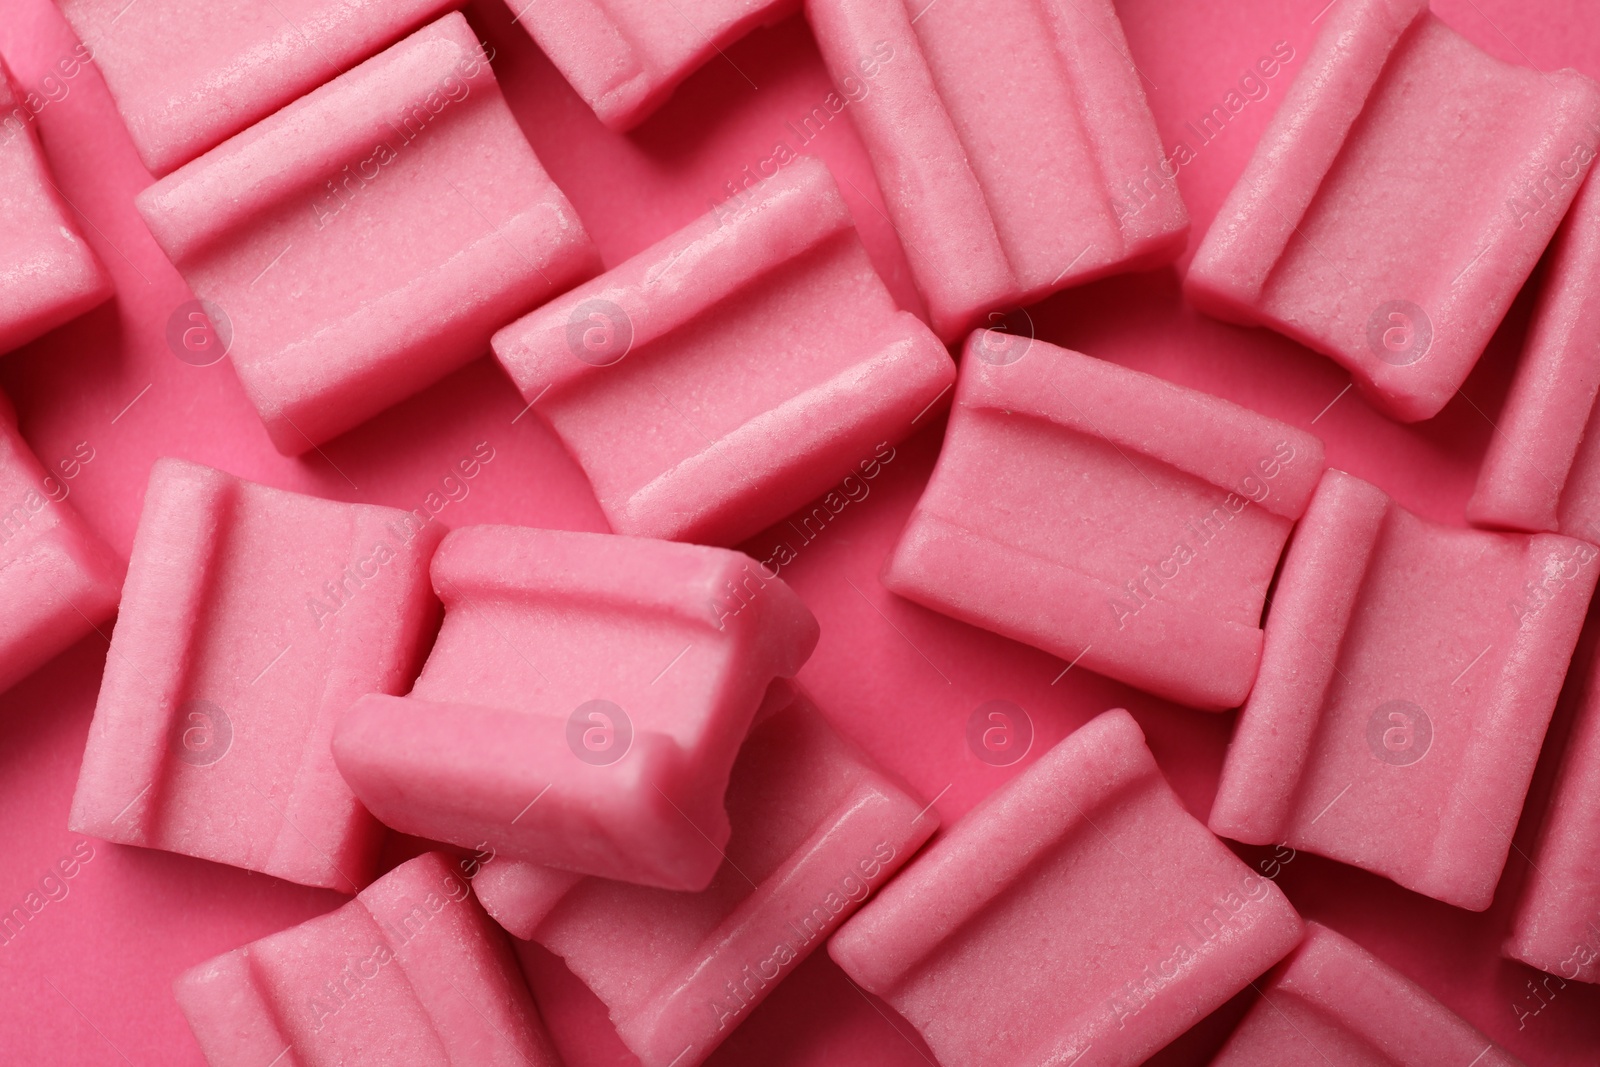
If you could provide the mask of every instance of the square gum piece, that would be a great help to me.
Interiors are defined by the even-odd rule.
[[[1600,87],[1572,70],[1547,73],[1503,63],[1483,53],[1428,12],[1426,0],[1338,0],[1251,159],[1197,252],[1185,283],[1186,294],[1199,309],[1228,321],[1269,326],[1342,364],[1373,405],[1396,419],[1416,421],[1436,415],[1462,384],[1556,230],[1600,144]]]
[[[1503,868],[1539,751],[1595,585],[1597,549],[1587,543],[1552,534],[1507,534],[1442,526],[1417,518],[1361,479],[1330,469],[1313,499],[1287,553],[1267,622],[1260,674],[1240,717],[1226,760],[1209,826],[1223,836],[1258,844],[1281,842],[1364,868],[1418,892],[1472,911],[1488,908]]]
[[[1315,922],[1306,923],[1306,939],[1292,957],[1281,966],[1210,1067],[1431,1067],[1521,1067],[1521,1063],[1415,984],[1348,939]]]
[[[175,997],[211,1067],[461,1067],[560,1067],[504,934],[486,916],[452,862],[440,853],[427,853],[387,873],[338,910],[234,950],[183,973],[174,984]]]
[[[736,544],[822,494],[883,443],[895,443],[923,424],[956,375],[947,350],[919,320],[897,308],[868,258],[827,166],[804,156],[740,197],[495,335],[494,351],[529,403],[548,421],[588,476],[612,529],[619,533],[711,544]]]
[[[597,254],[564,195],[548,177],[518,128],[468,22],[454,12],[262,121],[141,192],[135,202],[156,240],[204,303],[276,448],[295,455],[352,427],[480,356],[495,329],[599,269]]]
[[[93,534],[66,500],[71,488],[67,478],[45,470],[20,435],[10,401],[0,393],[0,603],[6,606],[0,614],[0,692],[6,689],[98,627],[117,610],[124,571],[121,560]],[[84,457],[79,452],[64,462],[64,469],[75,468]]]
[[[1302,922],[1279,889],[1250,870],[1186,811],[1158,769],[1132,716],[1119,708],[1091,720],[962,819],[843,926],[830,942],[829,953],[856,983],[886,1000],[919,1030],[943,1067],[1012,1067],[1017,1064],[1071,1064],[1091,1050],[1097,1067],[1137,1065],[1269,969],[1301,940]]]
[[[1285,541],[1324,468],[1321,440],[1265,416],[1143,373],[1013,334],[982,330],[969,337],[944,444],[936,469],[882,575],[883,585],[908,599],[1181,703],[1212,710],[1238,706],[1249,692],[1260,654],[1262,606]]]
[[[0,59],[0,332],[0,354],[19,347],[107,300],[113,293],[113,283],[72,220],[55,185],[32,122],[34,117],[4,61]]]
[[[953,5],[911,0],[808,0],[807,10],[819,47],[870,155],[891,217],[938,335],[954,341],[993,309],[1012,308],[1091,279],[1168,262],[1184,249],[1189,221],[1111,0],[967,0]]]
[[[491,862],[473,884],[489,912],[519,936],[535,940],[557,954],[606,1004],[624,1042],[646,1067],[692,1067],[705,1059],[754,1008],[912,855],[937,827],[937,815],[835,732],[806,696],[776,682],[733,770],[727,801],[733,828],[724,860],[710,888],[693,895],[595,879],[577,881],[565,873],[513,862]]]
[[[670,11],[654,0],[516,0],[511,6],[518,20],[580,96],[609,128],[622,133],[638,124],[664,102],[676,86],[714,55],[723,55],[723,49],[759,25],[772,25],[799,9],[800,0],[670,0]]]
[[[734,551],[611,535],[486,526],[455,530],[442,544],[431,566],[434,586],[446,607],[445,621],[427,663],[408,698],[365,697],[344,716],[333,739],[334,758],[355,793],[378,819],[400,831],[582,873],[682,890],[702,890],[716,872],[730,830],[723,799],[734,757],[773,678],[793,676],[814,648],[819,630],[815,618],[780,578],[762,576],[758,563]]]
[[[58,0],[63,12],[99,66],[143,163],[154,175],[164,175],[305,94],[455,6],[451,0],[189,0]]]
[[[370,878],[382,829],[359,804],[334,767],[328,743],[337,717],[362,693],[402,691],[414,676],[439,608],[427,587],[426,568],[441,531],[400,509],[334,502],[257,485],[196,464],[163,458],[152,471],[69,822],[72,830],[121,843],[164,849],[262,872],[296,882],[354,892]]]

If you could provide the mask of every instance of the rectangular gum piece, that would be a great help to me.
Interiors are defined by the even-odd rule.
[[[1011,1067],[1018,1064],[1072,1064],[1091,1051],[1095,1067],[1121,1067],[1141,1062],[1261,975],[1300,942],[1303,924],[1277,886],[1253,873],[1185,810],[1153,761],[1136,721],[1121,709],[1104,713],[1072,734],[962,819],[853,917],[830,941],[829,953],[857,984],[885,999],[919,1030],[943,1067]]]
[[[328,751],[337,716],[362,693],[401,691],[413,678],[439,607],[427,587],[426,567],[441,531],[400,509],[334,502],[257,485],[197,464],[163,458],[152,471],[69,822],[74,831],[122,843],[163,849],[262,872],[296,882],[354,892],[369,880],[382,831],[346,787]]]
[[[1256,844],[1281,842],[1373,871],[1419,893],[1474,911],[1488,908],[1505,862],[1540,747],[1596,581],[1596,548],[1556,534],[1510,534],[1441,526],[1411,515],[1374,486],[1340,471],[1329,470],[1288,548],[1267,624],[1260,674],[1230,744],[1209,826],[1220,835]]]
[[[1189,221],[1111,0],[969,0],[935,5],[924,0],[808,0],[807,12],[821,52],[869,151],[885,201],[938,334],[954,341],[992,309],[1009,309],[1094,278],[1165,263],[1184,250]]]
[[[702,890],[716,871],[730,829],[722,801],[734,757],[773,678],[792,677],[816,646],[816,619],[780,578],[761,576],[760,564],[734,551],[610,535],[505,527],[471,527],[451,533],[431,565],[434,586],[446,607],[445,622],[410,697],[365,697],[345,714],[333,739],[334,758],[356,794],[379,820],[403,832],[583,873],[675,889]]]
[[[121,560],[90,531],[67,500],[71,477],[94,456],[92,448],[85,457],[83,444],[55,470],[46,471],[21,437],[10,401],[0,393],[0,603],[6,606],[0,614],[0,693],[96,628],[117,610],[124,570]]]
[[[400,1063],[413,1067],[560,1067],[506,939],[473,898],[469,884],[442,853],[427,853],[387,873],[338,910],[244,946],[184,972],[173,985],[176,998],[211,1067],[377,1067]]]
[[[1543,72],[1503,63],[1482,52],[1427,11],[1427,0],[1338,0],[1249,163],[1201,244],[1185,282],[1186,295],[1199,309],[1228,321],[1269,326],[1342,364],[1375,407],[1396,418],[1414,422],[1438,414],[1466,378],[1561,221],[1600,142],[1600,87],[1574,71]]]
[[[570,876],[525,864],[490,863],[473,886],[493,916],[556,953],[605,1002],[623,1040],[645,1067],[693,1067],[703,1061],[754,1009],[935,831],[938,816],[833,731],[808,698],[776,682],[766,717],[754,727],[734,766],[727,802],[733,826],[724,861],[710,888],[694,895],[589,878],[574,885]]]
[[[1307,922],[1305,941],[1275,974],[1210,1067],[1446,1067],[1521,1067],[1521,1063],[1415,984],[1348,939],[1317,923]]]
[[[885,442],[896,443],[919,425],[954,380],[954,365],[940,341],[914,316],[899,310],[869,261],[836,184],[823,163],[803,156],[775,176],[615,268],[497,333],[493,350],[531,406],[548,421],[588,476],[613,531],[714,545],[738,543],[820,495]]]
[[[0,194],[6,209],[0,213],[0,355],[21,346],[107,300],[113,294],[113,282],[79,232],[55,186],[32,122],[33,115],[4,61],[0,57]]]
[[[495,329],[599,269],[597,254],[566,198],[545,173],[508,108],[484,54],[463,16],[453,12],[229,140],[140,193],[135,202],[155,238],[211,314],[246,391],[279,451],[295,455],[349,429],[481,355]]]
[[[273,0],[265,5],[252,0],[137,0],[59,0],[61,8],[104,76],[143,163],[154,175],[163,175],[312,90],[454,6],[453,0]]]
[[[944,444],[932,477],[883,573],[883,585],[901,596],[1173,700],[1211,711],[1238,706],[1250,691],[1260,655],[1262,606],[1285,541],[1324,469],[1323,444],[1313,436],[1225,401],[1110,363],[1015,335],[980,329],[968,341]]]

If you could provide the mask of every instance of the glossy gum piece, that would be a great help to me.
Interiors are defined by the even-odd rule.
[[[825,61],[871,156],[887,206],[938,334],[953,341],[993,309],[1014,307],[1095,278],[1165,263],[1183,251],[1189,222],[1111,0],[971,0],[958,4],[930,4],[923,0],[808,0],[807,13]]]
[[[454,12],[262,121],[140,193],[135,202],[157,241],[197,294],[230,320],[231,361],[278,450],[295,455],[352,427],[481,355],[493,330],[599,269],[597,254],[566,198],[548,177],[518,128],[468,23]]]
[[[805,695],[795,700],[786,687],[774,702],[782,706],[753,728],[734,768],[727,800],[733,827],[726,858],[709,889],[690,895],[589,878],[574,885],[569,875],[525,864],[490,863],[474,886],[491,915],[555,952],[605,1002],[624,1042],[646,1067],[692,1067],[706,1058],[750,1012],[934,832],[938,816],[835,733]]]
[[[384,875],[338,910],[212,959],[178,976],[173,991],[211,1067],[451,1067],[560,1067],[508,944],[472,896],[470,887],[444,855],[429,852]]]
[[[1217,834],[1256,844],[1281,842],[1376,872],[1412,890],[1472,911],[1490,906],[1537,758],[1596,580],[1595,547],[1556,534],[1523,535],[1444,527],[1417,518],[1361,479],[1330,469],[1295,533],[1268,617],[1260,674],[1231,741],[1209,825]]]
[[[449,534],[435,556],[431,575],[447,615],[430,657],[409,698],[365,697],[346,714],[333,738],[333,755],[350,786],[378,819],[404,832],[584,873],[676,889],[702,890],[714,874],[730,829],[722,801],[735,755],[773,677],[792,677],[816,645],[816,619],[779,578],[761,578],[758,563],[734,551],[607,535],[505,527],[472,527]]]
[[[947,351],[919,320],[897,308],[867,257],[827,166],[804,156],[773,177],[617,267],[497,333],[494,352],[531,405],[549,422],[585,471],[612,528],[619,533],[711,544],[736,544],[824,493],[883,443],[896,443],[923,422],[955,376]]]
[[[1415,984],[1348,939],[1317,923],[1307,922],[1305,941],[1275,975],[1210,1067],[1452,1067],[1521,1067],[1521,1063]]]
[[[108,300],[114,292],[112,281],[77,228],[55,186],[35,130],[33,114],[4,61],[0,57],[0,353],[9,352]]]
[[[354,892],[370,878],[382,829],[358,803],[333,764],[328,745],[336,718],[363,692],[400,692],[413,678],[438,608],[426,585],[426,568],[441,531],[400,509],[334,502],[253,484],[197,464],[163,458],[153,468],[69,822],[72,830],[122,843],[158,848],[259,871],[299,883]]]
[[[1572,70],[1546,73],[1493,60],[1428,12],[1426,0],[1338,0],[1248,165],[1200,246],[1184,285],[1187,296],[1200,309],[1224,320],[1273,328],[1341,363],[1373,404],[1396,419],[1415,421],[1436,415],[1466,378],[1562,219],[1600,142],[1600,87]]]
[[[58,0],[63,12],[103,74],[142,161],[154,175],[164,175],[339,74],[454,6],[453,0],[274,0],[266,5],[249,0],[138,0],[137,7],[126,0]]]
[[[512,5],[518,20],[580,96],[609,128],[622,133],[642,121],[671,95],[676,86],[709,59],[759,25],[771,25],[798,10],[800,0],[671,0],[671,10],[662,9],[654,0],[562,0],[558,3],[540,1]]]
[[[0,393],[0,603],[6,606],[0,614],[0,692],[5,690],[97,627],[116,611],[124,572],[122,561],[90,531],[66,499],[71,490],[70,478],[85,457],[80,452],[62,461],[59,469],[46,472],[18,432],[15,413],[6,397]]]
[[[1324,468],[1322,443],[1313,436],[1225,401],[1065,349],[992,331],[977,331],[969,338],[939,464],[883,572],[883,585],[899,595],[1170,699],[1210,710],[1239,706],[1249,692],[1260,654],[1262,605],[1282,548]]]
[[[1141,1062],[1280,960],[1301,940],[1302,923],[1277,886],[1252,872],[1184,810],[1154,761],[1133,718],[1120,708],[1092,719],[963,818],[850,920],[830,941],[829,953],[857,984],[885,999],[919,1030],[943,1067],[1015,1067],[1077,1063],[1082,1067],[1120,1067]]]

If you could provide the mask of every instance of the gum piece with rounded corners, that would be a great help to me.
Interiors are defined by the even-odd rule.
[[[370,878],[382,829],[358,803],[333,764],[328,742],[338,715],[363,692],[400,692],[413,678],[439,607],[427,587],[426,569],[441,529],[399,509],[329,501],[262,486],[184,460],[162,459],[152,471],[69,822],[71,829],[120,843],[159,848],[262,872],[296,882],[354,892]]]
[[[1359,866],[1426,895],[1472,911],[1488,908],[1504,865],[1545,732],[1600,570],[1593,545],[1561,536],[1510,534],[1441,526],[1411,515],[1374,486],[1338,470],[1328,471],[1289,547],[1267,622],[1260,677],[1240,716],[1223,769],[1209,826],[1223,836],[1255,844],[1283,843]]]
[[[560,1067],[505,936],[484,914],[465,879],[443,853],[427,853],[389,872],[339,909],[200,964],[178,977],[173,991],[210,1067],[446,1067]]]
[[[1013,335],[977,330],[967,344],[945,440],[935,471],[883,573],[883,585],[901,596],[1173,700],[1210,710],[1239,706],[1250,690],[1260,654],[1262,604],[1286,539],[1324,468],[1322,443],[1315,437],[1235,405],[1117,365]]]
[[[956,373],[947,351],[919,320],[897,308],[868,259],[831,174],[817,159],[801,158],[751,191],[495,335],[493,350],[529,403],[550,423],[589,478],[613,531],[709,544],[736,544],[824,493],[880,450],[928,423]]]
[[[773,678],[792,677],[816,646],[818,623],[787,585],[740,552],[612,535],[483,526],[454,531],[442,543],[431,566],[434,586],[446,606],[445,620],[426,665],[408,698],[367,696],[345,714],[333,738],[334,759],[359,798],[384,823],[404,832],[587,874],[681,890],[703,890],[715,872],[730,830],[723,798],[734,757]]]
[[[1106,1067],[1139,1064],[1284,957],[1300,941],[1303,923],[1275,884],[1254,874],[1185,810],[1153,761],[1137,722],[1120,708],[1092,719],[964,817],[839,930],[829,943],[830,954],[856,983],[890,1003],[920,1032],[943,1067],[1025,1067],[1075,1063]]]
[[[1600,86],[1570,69],[1546,73],[1492,59],[1428,12],[1427,0],[1338,0],[1324,18],[1317,40],[1238,182],[1202,242],[1185,281],[1186,296],[1200,309],[1224,320],[1270,327],[1341,363],[1374,406],[1397,419],[1414,422],[1437,414],[1461,386],[1554,233],[1595,155],[1600,131]]]
[[[453,12],[205,154],[139,194],[135,204],[162,248],[200,298],[276,448],[295,455],[353,427],[480,356],[494,330],[598,270],[598,255],[566,198],[545,173],[508,108],[485,56],[464,17]]]
[[[993,310],[1015,308],[1068,286],[1169,261],[1183,251],[1189,221],[1111,0],[973,0],[935,5],[923,0],[809,0],[806,10],[825,61],[869,152],[887,206],[938,335],[953,341]]]

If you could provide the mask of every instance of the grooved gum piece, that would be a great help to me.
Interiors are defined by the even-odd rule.
[[[506,940],[473,899],[470,887],[441,853],[428,853],[384,875],[338,910],[242,947],[184,972],[174,983],[174,993],[211,1067],[464,1067],[560,1067]]]
[[[0,57],[0,354],[21,346],[107,300],[113,293],[112,281],[72,221],[54,183],[32,125],[33,115],[4,61]]]
[[[363,692],[399,692],[413,676],[438,608],[426,585],[426,568],[440,529],[398,509],[328,501],[254,484],[184,460],[162,459],[153,468],[69,822],[71,829],[117,842],[154,847],[255,870],[300,883],[354,892],[369,879],[382,830],[359,804],[333,764],[328,747],[336,717]]]
[[[1276,973],[1211,1067],[1519,1067],[1521,1063],[1415,984],[1348,939],[1317,923],[1307,922],[1305,941]]]
[[[1600,143],[1600,87],[1574,71],[1541,72],[1493,60],[1428,12],[1426,0],[1338,0],[1245,170],[1203,241],[1184,284],[1189,299],[1202,310],[1229,321],[1267,325],[1345,365],[1370,402],[1395,418],[1413,422],[1436,415],[1463,382],[1554,233]]]
[[[1302,922],[1276,886],[1254,874],[1184,810],[1157,767],[1132,716],[1119,708],[1093,719],[968,814],[837,932],[829,953],[857,983],[888,1001],[921,1032],[943,1067],[1026,1067],[1049,1064],[1114,1067],[1140,1063],[1285,956],[1301,938]]]
[[[1336,470],[1327,472],[1289,547],[1267,624],[1261,671],[1229,749],[1209,826],[1220,835],[1258,844],[1282,842],[1379,873],[1410,889],[1473,911],[1488,908],[1505,861],[1536,759],[1596,581],[1595,547],[1557,534],[1523,535],[1444,527],[1416,518],[1370,484]]]
[[[60,462],[60,468],[47,473],[22,439],[10,401],[0,393],[0,605],[0,692],[5,690],[81,638],[116,612],[124,571],[120,559],[90,531],[66,500],[71,490],[70,479],[86,459],[81,449]]]
[[[734,766],[727,801],[733,828],[725,859],[709,889],[693,895],[593,879],[582,880],[530,864],[491,863],[473,886],[490,913],[520,936],[533,938],[554,952],[605,1002],[624,1042],[646,1067],[690,1067],[703,1061],[808,954],[935,831],[938,817],[831,729],[806,696],[796,698],[786,683],[774,683],[763,719],[754,727]]]
[[[454,6],[454,0],[161,0],[58,0],[63,12],[101,70],[144,165],[159,177],[296,99]]]
[[[736,544],[826,491],[883,443],[898,442],[926,418],[956,375],[948,353],[922,323],[896,307],[868,259],[831,175],[819,160],[802,158],[740,197],[495,335],[494,351],[529,403],[548,421],[587,474],[612,528],[619,533],[711,544]]]
[[[808,0],[807,10],[818,44],[871,156],[887,206],[939,336],[951,341],[972,327],[987,310],[1029,303],[1063,287],[1168,261],[1183,251],[1189,219],[1165,156],[1111,0],[969,0],[936,5],[923,0]]]
[[[364,697],[343,717],[333,738],[334,757],[353,790],[379,820],[404,832],[587,874],[676,889],[703,890],[715,872],[730,829],[722,800],[736,752],[773,677],[792,677],[816,645],[817,621],[780,578],[762,578],[754,561],[733,551],[608,535],[486,526],[454,531],[441,545],[432,564],[433,585],[446,606],[444,626],[409,698]]]
[[[1325,466],[1319,439],[1223,400],[1045,343],[979,330],[969,338],[939,464],[883,572],[883,585],[901,596],[1173,700],[1210,710],[1238,706],[1250,691],[1260,653],[1262,605],[1284,543]]]
[[[349,429],[479,356],[495,329],[598,269],[597,254],[567,200],[542,169],[507,107],[487,61],[463,16],[454,12],[281,110],[140,193],[135,203],[157,241],[195,291],[231,321],[231,359],[278,450],[294,455]]]

